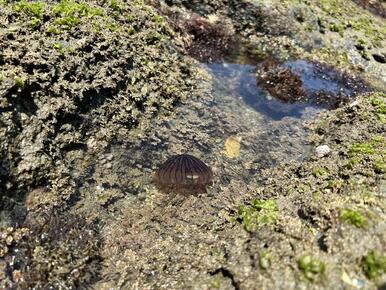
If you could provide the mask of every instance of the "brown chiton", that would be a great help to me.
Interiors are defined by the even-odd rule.
[[[177,190],[185,192],[197,192],[204,191],[206,186],[212,183],[213,179],[213,172],[203,161],[189,154],[182,154],[170,157],[167,161],[160,166],[155,175],[154,180],[159,187],[164,190]]]

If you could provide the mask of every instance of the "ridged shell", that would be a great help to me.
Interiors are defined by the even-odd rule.
[[[155,175],[155,180],[160,186],[165,187],[176,187],[203,186],[207,185],[211,183],[213,179],[213,173],[211,169],[203,162],[197,158],[191,155],[186,154],[182,154],[173,156],[160,166],[158,170]]]

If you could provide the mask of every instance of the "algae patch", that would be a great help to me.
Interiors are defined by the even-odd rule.
[[[57,18],[55,21],[55,23],[63,28],[68,29],[73,27],[79,24],[82,18],[91,18],[95,16],[101,16],[105,13],[101,8],[97,8],[90,5],[85,2],[80,2],[80,3],[70,0],[62,0],[61,2],[53,7],[52,12]]]
[[[266,225],[273,225],[276,223],[279,209],[275,200],[262,200],[256,199],[252,201],[251,206],[241,206],[238,213],[240,219],[243,225],[246,230],[251,232],[256,231],[258,227]]]
[[[29,2],[24,0],[14,4],[14,11],[16,12],[23,13],[30,18],[29,24],[31,27],[35,27],[39,25],[43,19],[46,4],[43,2]]]
[[[377,278],[378,277],[385,273],[386,273],[386,255],[378,252],[372,251],[363,257],[362,264],[363,269],[367,277],[371,279]]]
[[[261,253],[259,259],[259,265],[262,269],[266,270],[271,267],[272,261],[272,256],[270,252],[266,251],[265,251]]]
[[[353,145],[350,150],[350,155],[354,156],[358,154],[366,154],[371,155],[379,153],[379,154],[384,153],[386,153],[386,139],[382,136],[374,136],[369,142],[359,143]]]
[[[385,98],[379,98],[375,97],[371,100],[371,104],[375,107],[375,114],[381,123],[386,123],[386,102]]]
[[[326,268],[326,267],[325,263],[318,259],[310,255],[306,255],[301,257],[298,261],[298,266],[299,268],[307,279],[311,281],[314,281],[322,278],[325,272]]]
[[[341,212],[340,216],[341,220],[349,223],[357,227],[362,228],[366,226],[367,224],[367,220],[365,216],[359,212],[355,210],[349,209],[343,209]]]

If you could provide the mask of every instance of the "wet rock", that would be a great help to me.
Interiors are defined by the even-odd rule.
[[[181,25],[185,28],[186,32],[192,36],[192,38],[186,46],[188,53],[193,57],[202,62],[219,62],[228,56],[237,46],[237,41],[234,30],[230,22],[218,17],[214,16],[208,19],[205,18],[196,14],[192,14],[182,21]]]
[[[5,190],[7,197],[23,198],[23,189],[33,192],[27,201],[29,205],[28,226],[35,231],[24,243],[18,243],[14,235],[0,242],[8,262],[0,265],[0,288],[103,288],[129,288],[133,285],[149,288],[191,289],[226,288],[254,289],[258,285],[268,289],[309,288],[310,283],[301,278],[296,259],[312,254],[326,263],[322,282],[311,286],[328,288],[345,287],[339,273],[348,269],[350,277],[358,277],[370,288],[375,288],[375,283],[364,276],[359,263],[366,252],[383,250],[385,217],[383,202],[378,193],[384,188],[382,180],[384,120],[385,116],[382,94],[367,94],[359,97],[357,106],[324,113],[323,122],[316,121],[313,144],[330,144],[338,153],[310,159],[301,122],[289,116],[278,122],[270,122],[225,89],[222,102],[211,94],[213,85],[183,54],[183,39],[178,39],[180,31],[172,31],[153,8],[140,1],[88,2],[77,15],[88,14],[76,27],[69,27],[61,16],[43,9],[43,18],[32,19],[28,12],[13,11],[13,3],[3,1],[0,5],[5,14],[0,32],[12,26],[15,32],[5,34],[0,45],[0,65],[5,68],[6,81],[0,84],[0,139],[0,190]],[[286,18],[289,0],[265,7],[258,1],[189,1],[169,0],[169,4],[193,9],[207,20],[214,13],[230,19],[237,32],[254,40],[256,54],[265,58],[273,50],[280,60],[307,52],[307,58],[322,58],[335,65],[348,66],[351,43],[349,37],[355,25],[341,33],[328,30],[332,18],[341,17],[354,7],[351,1],[313,1],[296,22]],[[161,194],[149,181],[159,161],[171,153],[177,154],[187,150],[208,156],[220,177],[207,196],[183,198]],[[277,224],[263,225],[257,233],[245,232],[238,217],[240,207],[259,198],[277,204]],[[341,208],[359,206],[372,220],[366,229],[342,223],[339,214]],[[237,159],[223,157],[224,136],[242,136],[243,150]],[[323,36],[306,24],[316,16],[325,27]],[[337,23],[369,15],[354,9],[346,20],[332,20]],[[366,23],[366,31],[374,32],[378,19]],[[334,95],[329,92],[319,99],[333,99]],[[164,117],[172,109],[176,115]],[[54,24],[46,34],[47,24]],[[182,99],[185,106],[175,106]],[[107,153],[115,158],[102,158]],[[309,29],[317,36],[310,37]],[[237,83],[247,90],[245,83]],[[259,257],[267,260],[259,264]],[[55,3],[43,2],[49,7]]]
[[[90,283],[91,280],[94,280],[99,268],[98,245],[102,240],[97,236],[96,227],[88,222],[80,215],[75,216],[67,214],[60,215],[56,213],[48,215],[45,213],[36,214],[30,213],[26,225],[28,235],[24,235],[22,239],[17,242],[12,250],[13,259],[18,262],[10,264],[10,273],[12,280],[8,279],[4,281],[8,287],[33,288],[33,287],[50,288],[55,288],[59,285],[66,285],[65,288],[71,288],[78,284]],[[60,282],[62,274],[66,276],[64,280]],[[9,255],[6,259],[12,259]]]
[[[1,4],[3,15],[10,15],[2,25],[0,37],[6,39],[0,43],[0,100],[2,125],[0,129],[0,181],[6,180],[15,189],[51,185],[61,179],[68,166],[63,162],[56,166],[57,162],[70,152],[102,149],[115,134],[122,134],[135,127],[143,120],[152,120],[161,110],[164,114],[180,100],[188,96],[192,82],[188,76],[193,73],[191,65],[182,55],[182,49],[177,45],[178,41],[169,39],[170,28],[151,6],[128,4],[118,8],[126,17],[116,14],[118,7],[93,2],[79,4],[67,3],[37,3],[36,7],[39,18],[30,13],[28,4]],[[66,8],[76,21],[68,24],[65,12]],[[33,26],[30,21],[36,21],[40,25]],[[67,199],[62,190],[61,197]],[[11,32],[14,37],[6,37]],[[5,182],[0,182],[2,190]],[[93,26],[87,19],[92,19]]]

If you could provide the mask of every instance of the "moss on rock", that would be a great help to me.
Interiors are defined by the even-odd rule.
[[[343,209],[341,212],[340,216],[341,220],[342,220],[349,223],[354,225],[357,227],[365,227],[367,223],[367,219],[359,212],[351,209]]]
[[[121,4],[121,13],[115,14],[116,5],[101,4],[97,2],[71,1],[64,0],[57,3],[35,2],[20,1],[14,4],[2,3],[2,11],[9,16],[1,31],[0,58],[2,62],[2,70],[3,80],[0,85],[0,103],[7,104],[0,113],[3,126],[0,132],[2,140],[0,147],[0,156],[4,163],[6,170],[0,172],[2,178],[8,179],[14,189],[51,182],[48,176],[49,166],[67,150],[59,145],[63,137],[71,141],[65,146],[85,146],[87,139],[93,135],[100,139],[111,139],[115,135],[134,128],[143,120],[150,120],[160,112],[167,112],[178,102],[191,94],[194,71],[189,63],[181,54],[181,50],[170,37],[170,28],[157,17],[157,13],[152,7],[139,3]],[[25,19],[36,19],[42,22],[31,31]],[[135,21],[129,23],[126,18],[131,15],[135,15]]]
[[[252,232],[257,230],[259,226],[269,225],[273,225],[277,222],[278,206],[274,200],[262,200],[256,199],[252,201],[251,206],[241,206],[239,210],[239,216],[244,227],[248,231]]]
[[[307,279],[311,281],[314,281],[318,279],[321,279],[324,274],[326,269],[326,265],[323,262],[316,258],[310,255],[303,255],[298,261],[298,266],[299,268]]]
[[[366,275],[371,279],[377,278],[378,277],[385,273],[386,273],[386,255],[383,254],[378,252],[372,251],[363,257],[362,263],[363,269]]]

